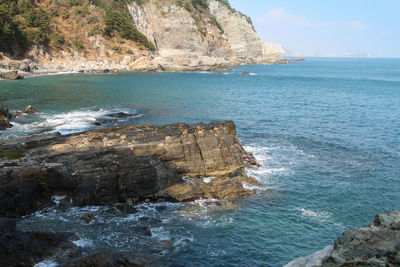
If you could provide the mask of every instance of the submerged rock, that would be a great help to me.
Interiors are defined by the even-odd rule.
[[[95,215],[91,214],[92,213],[89,213],[82,215],[80,218],[81,221],[83,221],[88,224],[94,220],[96,219]]]
[[[30,105],[29,105],[24,109],[23,113],[28,114],[33,114],[37,113],[37,110]]]

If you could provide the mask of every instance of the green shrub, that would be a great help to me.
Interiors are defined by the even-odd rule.
[[[65,42],[65,40],[64,36],[58,33],[54,33],[54,35],[53,33],[51,37],[54,47],[55,47],[59,49],[60,49],[64,46]]]
[[[29,0],[0,0],[0,51],[4,52],[8,52],[14,55],[22,55],[33,45],[45,45],[49,42],[50,23],[48,13],[41,8],[35,5],[33,1]]]
[[[75,40],[77,39],[73,40],[72,39],[72,43],[78,51],[80,51],[84,49],[84,46],[82,41],[80,40]]]
[[[125,15],[120,12],[112,10],[108,8],[105,13],[104,20],[106,25],[104,29],[104,35],[110,37],[116,32],[123,38],[133,40],[137,42],[145,47],[150,50],[155,50],[154,44],[149,41],[146,36],[136,29],[129,17]]]

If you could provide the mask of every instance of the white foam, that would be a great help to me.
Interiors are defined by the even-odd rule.
[[[208,184],[212,182],[211,181],[215,179],[217,177],[204,177],[203,180],[203,182]]]
[[[151,229],[152,237],[155,238],[160,241],[166,240],[170,240],[171,238],[170,233],[169,231],[164,229],[165,228],[161,226],[161,227]]]
[[[61,199],[62,200],[67,196],[53,196],[52,199],[52,200],[57,206],[61,203]]]
[[[93,247],[93,241],[89,239],[80,239],[76,241],[73,241],[74,244],[80,247]]]
[[[323,249],[314,253],[311,255],[304,257],[302,257],[298,258],[284,266],[285,267],[311,267],[320,266],[322,265],[322,261],[326,258],[331,254],[333,250],[333,246],[328,246]]]
[[[34,267],[55,267],[60,265],[55,261],[50,259],[51,260],[45,260],[34,265]]]
[[[242,187],[246,190],[251,190],[249,191],[255,190],[259,190],[260,188],[260,186],[257,186],[246,182],[242,182]]]
[[[106,115],[114,113],[121,112],[130,114],[136,112],[133,110],[109,109],[100,109],[96,110],[88,109],[78,109],[73,111],[55,114],[39,113],[35,115],[38,116],[38,120],[30,123],[23,123],[16,121],[13,122],[14,127],[9,130],[10,134],[17,132],[24,134],[42,132],[58,132],[62,134],[69,134],[88,130],[95,127],[93,123],[100,118],[111,118]],[[127,117],[125,118],[113,118],[117,121],[123,121],[132,117]]]
[[[294,210],[301,212],[301,217],[304,218],[309,218],[314,220],[322,224],[328,223],[344,229],[345,229],[345,226],[341,224],[336,222],[331,218],[331,214],[327,212],[321,211],[323,212],[317,212],[303,208],[297,208]]]

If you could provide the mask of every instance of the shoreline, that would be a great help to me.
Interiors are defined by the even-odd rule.
[[[29,72],[13,68],[0,68],[0,73],[5,73],[15,71],[24,78],[58,75],[69,74],[77,74],[81,73],[90,74],[104,74],[109,73],[130,72],[134,73],[147,72],[157,72],[186,73],[205,72],[215,74],[222,74],[224,73],[219,71],[231,71],[232,68],[246,65],[273,65],[277,64],[281,65],[286,64],[292,64],[296,62],[301,62],[305,61],[305,58],[282,58],[282,59],[269,62],[262,63],[234,64],[220,65],[208,66],[196,66],[194,67],[182,66],[178,68],[164,68],[162,67],[154,69],[155,68],[147,68],[135,70],[123,69],[116,68],[110,69],[106,68],[102,69],[74,70],[62,70],[58,71],[49,69],[45,69],[33,71]],[[6,79],[0,78],[0,80],[8,80]]]

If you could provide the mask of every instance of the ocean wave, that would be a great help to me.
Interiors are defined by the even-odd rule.
[[[343,224],[335,222],[332,218],[332,214],[324,211],[321,211],[319,212],[303,208],[296,208],[295,211],[300,212],[300,216],[303,218],[307,218],[315,221],[321,224],[329,224],[334,225],[340,228],[344,229],[346,228]]]
[[[46,259],[48,260],[45,260],[34,265],[34,267],[55,267],[60,265],[56,262],[57,261],[50,259]]]
[[[80,109],[62,113],[54,114],[40,113],[30,116],[23,116],[12,122],[13,127],[5,131],[5,137],[8,138],[16,137],[30,134],[51,133],[58,132],[64,135],[107,126],[118,126],[118,124],[129,120],[129,119],[141,116],[141,114],[136,114],[136,110],[126,109],[120,109],[114,108],[106,109],[100,108],[102,109]]]
[[[89,247],[93,247],[93,240],[87,239],[80,239],[72,242],[74,243],[74,244],[80,247],[85,248]]]
[[[254,177],[263,185],[264,189],[268,189],[277,176],[284,176],[292,174],[293,170],[288,168],[287,166],[283,166],[283,163],[273,156],[271,152],[276,149],[268,146],[262,146],[248,145],[244,146],[245,150],[253,153],[256,159],[261,165],[261,167],[254,167],[246,168],[246,173],[250,176]]]

